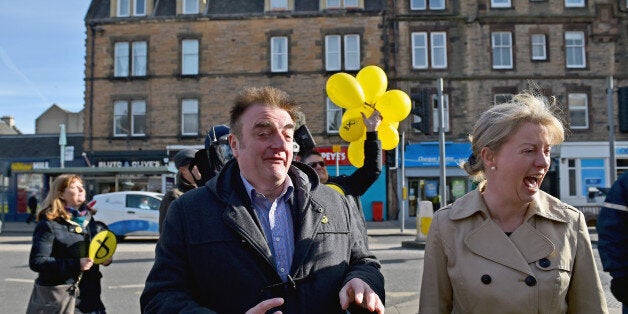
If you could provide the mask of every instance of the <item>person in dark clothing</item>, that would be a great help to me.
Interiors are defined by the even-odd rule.
[[[36,221],[36,213],[38,202],[38,201],[34,192],[28,199],[27,202],[27,206],[29,210],[29,215],[26,220],[26,223],[29,224],[33,221]]]
[[[319,182],[313,169],[299,162],[293,162],[293,137],[297,107],[285,92],[271,87],[247,89],[238,96],[231,111],[231,132],[229,140],[235,159],[227,163],[220,173],[203,186],[186,193],[171,204],[155,252],[155,262],[147,278],[140,302],[142,313],[262,313],[280,311],[284,313],[346,313],[349,307],[351,313],[384,312],[384,280],[378,260],[361,242],[362,236],[357,225],[360,218],[350,209],[346,198]]]
[[[79,293],[77,298],[76,307],[77,312],[101,314],[105,313],[105,307],[101,299],[101,281],[102,275],[99,270],[99,266],[87,255],[91,238],[103,229],[104,224],[97,222],[93,219],[94,212],[85,204],[85,193],[82,180],[77,175],[67,174],[62,174],[53,181],[49,192],[37,214],[37,224],[33,233],[32,246],[29,259],[29,267],[39,274],[34,284],[47,286],[78,283]],[[109,259],[102,264],[107,267],[113,260]]]
[[[178,198],[183,194],[197,187],[195,180],[200,177],[200,174],[193,162],[196,154],[196,150],[190,149],[184,149],[177,153],[174,158],[175,166],[178,170],[175,181],[176,181],[176,187],[167,192],[164,196],[160,204],[158,221],[159,225],[159,231],[161,234],[163,222],[166,216],[167,211],[172,201]]]
[[[381,143],[378,138],[377,128],[381,122],[382,118],[379,112],[376,110],[367,118],[362,114],[367,131],[364,143],[364,164],[350,175],[329,176],[323,157],[318,151],[312,150],[303,156],[302,162],[312,167],[317,172],[320,182],[324,184],[332,184],[338,187],[356,209],[362,219],[362,231],[366,236],[366,224],[362,205],[359,197],[364,194],[378,178],[382,170],[382,156]]]
[[[217,175],[227,162],[233,158],[232,152],[228,142],[228,137],[230,130],[228,126],[224,125],[216,125],[211,128],[206,137],[205,142],[205,148],[196,152],[194,162],[198,169],[201,175],[200,179],[196,180],[196,186],[203,186],[208,180]]]
[[[624,172],[613,184],[606,197],[597,219],[598,244],[598,248],[604,271],[609,272],[612,278],[611,283],[611,291],[615,298],[623,304],[623,313],[628,314],[628,172]]]

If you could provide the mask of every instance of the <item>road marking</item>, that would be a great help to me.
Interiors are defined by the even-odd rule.
[[[34,279],[29,279],[11,278],[5,278],[6,283],[7,282],[11,282],[28,283],[33,283],[34,281]]]
[[[420,294],[417,292],[386,292],[387,297],[388,296],[395,297],[407,297],[414,296]]]
[[[144,284],[136,284],[132,285],[124,285],[112,286],[108,286],[108,289],[129,289],[144,288]]]

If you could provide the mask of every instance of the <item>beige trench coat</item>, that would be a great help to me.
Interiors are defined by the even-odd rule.
[[[474,190],[447,207],[435,213],[428,235],[420,297],[419,313],[607,313],[607,306],[595,263],[584,215],[576,209],[543,192],[539,192],[526,213],[525,222],[508,237],[491,218],[479,190]]]

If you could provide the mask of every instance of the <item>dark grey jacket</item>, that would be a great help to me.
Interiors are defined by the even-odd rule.
[[[149,274],[140,300],[142,312],[149,313],[205,312],[232,313],[243,313],[265,299],[282,296],[285,300],[282,313],[342,313],[338,294],[343,285],[352,278],[358,277],[370,285],[384,302],[384,279],[379,270],[380,266],[374,255],[367,251],[357,224],[361,221],[349,207],[345,198],[328,187],[320,184],[314,169],[294,161],[289,173],[295,189],[292,198],[295,244],[294,258],[290,274],[294,281],[284,284],[275,270],[272,256],[240,177],[237,161],[230,161],[221,172],[203,187],[190,191],[172,203],[164,224],[164,229],[156,248],[155,264]]]

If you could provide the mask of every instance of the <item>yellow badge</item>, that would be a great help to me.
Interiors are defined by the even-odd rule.
[[[89,247],[89,257],[93,259],[95,264],[100,264],[112,257],[116,249],[117,245],[117,241],[116,237],[114,233],[108,230],[104,230],[95,235],[92,240]]]
[[[79,226],[78,226],[76,227],[75,228],[75,232],[78,233],[82,233],[83,229]]]
[[[328,223],[328,218],[327,216],[323,216],[321,220],[322,223],[324,224]]]

